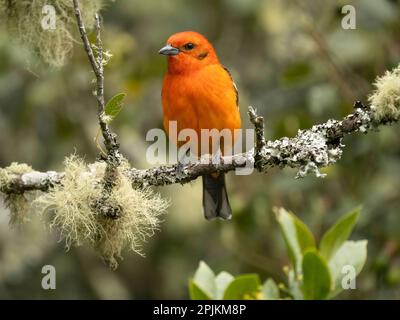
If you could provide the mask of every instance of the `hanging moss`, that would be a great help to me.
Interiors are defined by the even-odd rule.
[[[29,220],[30,203],[27,198],[25,194],[12,193],[10,194],[6,194],[5,198],[5,202],[6,206],[10,211],[10,225],[13,226],[23,223]],[[33,171],[33,170],[29,165],[25,164],[21,164],[14,162],[11,165],[5,168],[0,168],[0,186],[7,188],[13,178],[20,175]]]
[[[36,52],[43,61],[52,66],[59,67],[65,64],[67,58],[71,55],[73,47],[74,39],[78,39],[78,30],[75,17],[72,0],[0,0],[0,17],[4,15],[9,32],[12,37],[22,45]],[[84,22],[87,28],[90,29],[94,26],[94,16],[101,8],[103,4],[103,0],[80,0],[80,6]],[[45,15],[42,11],[45,5],[51,5],[55,8],[56,14],[56,29],[42,29],[42,21]]]
[[[121,258],[121,251],[126,247],[137,253],[142,254],[141,245],[148,237],[152,236],[159,225],[159,217],[167,209],[167,202],[148,189],[134,189],[126,174],[129,166],[126,161],[118,168],[116,184],[104,205],[108,207],[119,207],[119,217],[113,218],[104,215],[97,205],[102,196],[103,188],[102,181],[106,165],[102,162],[86,165],[83,160],[75,156],[71,156],[65,160],[65,176],[61,185],[57,185],[47,193],[42,195],[35,200],[33,205],[37,211],[45,214],[49,221],[50,227],[58,230],[65,241],[67,249],[72,245],[87,245],[96,249],[112,268],[116,268],[118,264],[116,259]]]

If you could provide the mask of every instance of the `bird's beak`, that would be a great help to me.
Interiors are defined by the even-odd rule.
[[[179,54],[180,50],[179,49],[172,46],[168,44],[159,50],[159,54],[167,55],[169,56],[173,56]]]

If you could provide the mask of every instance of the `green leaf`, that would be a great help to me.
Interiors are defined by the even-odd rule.
[[[302,264],[303,276],[303,284],[302,288],[303,294],[305,299],[310,300],[318,300],[325,299],[328,295],[330,291],[331,287],[331,277],[329,268],[325,260],[316,250],[312,250],[305,253]]]
[[[211,268],[205,263],[206,262],[201,261],[198,268],[195,273],[193,280],[192,280],[195,285],[203,291],[206,295],[212,299],[215,299],[216,295],[216,290],[215,275]]]
[[[242,275],[236,277],[228,286],[225,291],[223,299],[226,300],[243,300],[246,294],[247,295],[251,296],[259,291],[260,284],[260,280],[258,274],[248,274]]]
[[[263,296],[265,300],[276,300],[280,299],[279,289],[274,280],[270,279],[267,279],[263,285],[262,290]]]
[[[219,273],[215,279],[216,287],[216,299],[222,299],[224,295],[224,293],[229,284],[234,280],[234,277],[230,274],[224,271],[220,273]]]
[[[110,117],[110,119],[106,122],[111,122],[120,112],[121,111],[123,106],[122,101],[125,98],[126,94],[124,93],[119,93],[112,97],[107,103],[104,110],[104,114],[108,117]]]
[[[320,252],[328,261],[349,237],[356,222],[358,218],[361,209],[362,208],[358,207],[338,220],[335,225],[334,225],[326,232],[322,238],[320,245]]]
[[[330,295],[331,299],[343,290],[342,283],[343,278],[347,274],[342,272],[344,271],[343,267],[348,266],[353,266],[355,270],[356,276],[360,273],[366,261],[367,257],[367,240],[361,240],[359,241],[346,241],[337,251],[334,255],[329,262],[329,267],[331,271],[334,287],[333,291]]]
[[[289,256],[295,268],[296,273],[301,273],[301,265],[302,257],[303,253],[310,249],[315,248],[315,241],[313,236],[307,226],[292,213],[287,212],[284,208],[279,208],[275,210],[276,218],[281,228],[288,251]]]
[[[189,290],[190,298],[193,300],[211,300],[212,298],[205,292],[200,288],[191,280],[189,282]]]

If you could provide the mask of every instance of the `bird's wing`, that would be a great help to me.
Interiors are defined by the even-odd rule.
[[[236,97],[236,104],[239,109],[239,95],[237,87],[230,72],[228,68],[224,66],[222,66],[224,70],[228,73],[229,76],[232,81],[233,87],[235,91]]]

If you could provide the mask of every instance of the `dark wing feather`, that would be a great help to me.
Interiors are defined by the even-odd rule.
[[[239,96],[237,87],[229,70],[227,67],[223,66],[224,69],[228,74],[232,81],[233,87],[235,91],[236,97],[236,104],[239,108]]]

